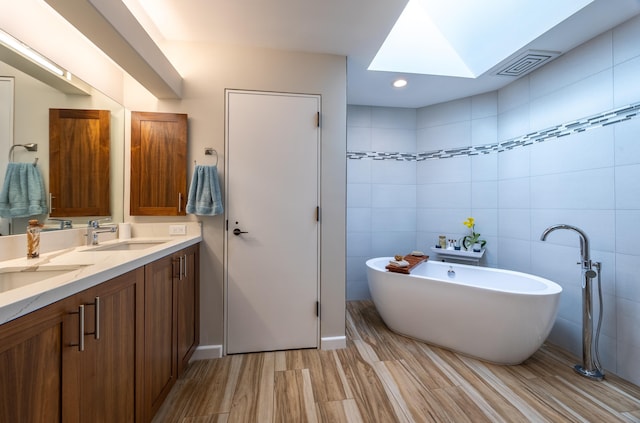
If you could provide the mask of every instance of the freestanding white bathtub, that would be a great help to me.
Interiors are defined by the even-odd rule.
[[[410,275],[389,272],[385,268],[391,257],[369,259],[366,263],[369,288],[374,304],[387,326],[394,332],[490,362],[509,365],[518,364],[530,357],[542,344],[548,336],[554,322],[562,289],[558,284],[543,278],[523,273],[499,269],[440,262],[427,261],[413,268]]]

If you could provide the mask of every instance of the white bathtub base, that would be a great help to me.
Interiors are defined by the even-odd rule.
[[[544,342],[554,324],[561,288],[556,284],[542,278],[517,272],[440,262],[426,262],[413,269],[411,276],[384,271],[390,258],[370,259],[367,263],[369,286],[373,301],[384,322],[394,332],[466,355],[494,363],[511,365],[520,363],[532,355]],[[451,268],[456,274],[449,278],[447,271]]]

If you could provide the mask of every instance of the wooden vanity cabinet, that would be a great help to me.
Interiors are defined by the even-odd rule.
[[[122,423],[150,422],[188,362],[199,342],[199,244],[196,244],[14,320],[0,325],[0,422],[82,423],[87,422]],[[83,348],[78,344],[81,337],[84,342]],[[79,323],[84,316],[84,327]]]
[[[144,361],[145,365],[144,396],[145,421],[150,421],[157,411],[177,379],[176,327],[174,311],[176,300],[173,278],[173,256],[168,256],[157,260],[145,266],[145,354]]]
[[[190,359],[199,343],[199,317],[200,313],[199,308],[199,244],[186,248],[186,249],[174,256],[174,268],[178,265],[177,274],[174,270],[174,279],[177,286],[177,303],[176,307],[177,323],[177,365],[178,377],[180,377],[187,366]]]
[[[144,345],[143,340],[144,272],[141,268],[120,276],[75,295],[75,306],[84,305],[84,351],[80,351],[80,347],[70,345],[77,344],[79,337],[79,316],[73,308],[67,311],[65,328],[70,327],[64,334],[65,350],[62,363],[63,373],[63,396],[62,401],[64,422],[143,422],[140,409],[135,408],[141,397],[141,380],[143,369],[141,361]],[[100,309],[96,312],[96,299]],[[96,337],[96,328],[99,332]]]
[[[66,302],[61,301],[0,326],[0,422],[46,422],[57,423],[63,421],[62,404],[63,381],[61,371],[63,349],[63,323],[66,312]]]
[[[130,197],[130,214],[144,216],[181,216],[186,215],[187,189],[187,114],[144,112],[131,112],[131,174]]]
[[[142,356],[143,269],[139,269],[118,277],[0,326],[0,421],[28,423],[33,422],[129,422],[142,421],[141,410],[136,409],[141,389],[140,382],[143,368],[139,361]],[[80,333],[80,306],[84,307],[83,352],[79,344]],[[96,314],[96,297],[99,304],[99,310]],[[94,333],[99,327],[98,340]]]
[[[183,372],[199,342],[199,243],[173,254],[155,261],[145,266],[145,396],[144,400],[146,421],[151,421],[176,381]]]

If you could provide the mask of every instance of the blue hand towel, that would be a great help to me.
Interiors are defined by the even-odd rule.
[[[209,166],[197,165],[194,170],[194,174],[191,182],[186,209],[187,213],[199,215],[215,215],[223,213],[223,207],[222,203],[218,177],[217,166]]]
[[[32,163],[9,163],[6,172],[2,190],[0,193],[0,217],[25,217],[47,213],[46,196],[42,177],[37,167]]]

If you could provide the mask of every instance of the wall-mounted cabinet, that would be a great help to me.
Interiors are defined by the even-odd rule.
[[[51,217],[102,216],[110,216],[110,119],[111,115],[109,110],[49,109],[49,167]]]
[[[187,114],[141,112],[131,112],[131,166],[130,215],[153,216],[172,216],[185,215],[187,189]]]

